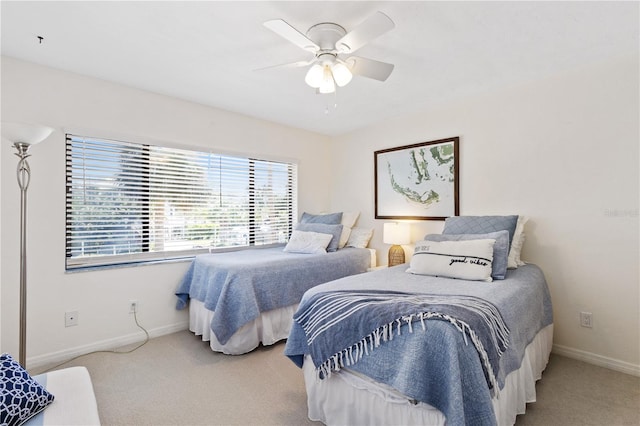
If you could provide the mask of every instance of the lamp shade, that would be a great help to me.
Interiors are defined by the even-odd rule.
[[[401,223],[394,222],[390,223],[385,223],[383,230],[383,243],[388,244],[397,245],[408,244],[411,242],[410,235],[410,225],[406,223]]]
[[[332,67],[332,71],[333,77],[336,83],[339,87],[343,87],[350,82],[352,78],[352,74],[348,67],[341,63],[337,61]]]
[[[14,122],[1,122],[1,128],[2,138],[12,143],[23,143],[31,145],[34,145],[41,142],[45,139],[52,133],[54,129],[50,127],[39,125]]]
[[[335,83],[331,71],[330,67],[326,64],[323,71],[323,76],[322,83],[319,88],[319,93],[324,94],[331,93],[335,92]]]
[[[324,69],[322,65],[318,64],[314,64],[308,71],[305,77],[305,82],[311,87],[316,88],[320,88],[323,80]]]

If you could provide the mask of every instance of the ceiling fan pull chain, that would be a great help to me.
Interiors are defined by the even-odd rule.
[[[337,91],[336,89],[333,93],[334,98],[333,101],[333,109],[337,109],[338,105],[337,98]],[[330,112],[330,102],[332,102],[328,99],[327,98],[327,103],[325,107],[325,115],[328,115]]]

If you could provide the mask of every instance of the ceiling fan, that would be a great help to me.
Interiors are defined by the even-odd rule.
[[[312,59],[284,65],[299,67],[310,66],[305,78],[305,82],[322,94],[335,92],[335,85],[342,87],[350,82],[353,75],[357,75],[381,81],[385,81],[394,69],[394,65],[376,60],[355,56],[350,56],[343,59],[341,56],[353,53],[369,42],[394,28],[396,24],[386,15],[379,11],[348,32],[336,23],[321,23],[314,25],[307,30],[305,35],[281,19],[272,20],[265,22],[264,26],[299,47],[315,55]]]

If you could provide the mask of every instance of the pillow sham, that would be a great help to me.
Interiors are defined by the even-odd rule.
[[[512,241],[508,259],[508,268],[514,269],[520,266],[524,265],[520,258],[522,248],[524,241],[523,233],[524,231],[524,226],[528,220],[528,217],[524,216],[519,216],[516,226],[514,236]]]
[[[326,248],[333,237],[329,234],[302,231],[298,230],[294,230],[289,241],[283,251],[291,253],[311,254],[326,253]]]
[[[346,247],[366,248],[373,234],[373,228],[364,228],[354,227],[351,231],[349,238],[346,244]]]
[[[330,241],[326,249],[327,252],[335,252],[338,248],[341,235],[343,227],[344,226],[340,224],[336,225],[331,225],[319,223],[301,223],[297,225],[296,229],[302,231],[322,233],[332,235]]]
[[[304,212],[301,217],[300,223],[311,223],[334,224],[340,224],[343,216],[342,212],[326,214],[321,214],[317,215]]]
[[[447,241],[462,241],[484,239],[492,239],[496,241],[493,247],[493,258],[491,275],[493,279],[500,280],[505,279],[507,268],[509,252],[509,246],[508,231],[504,230],[495,232],[483,234],[451,234],[447,235],[439,234],[430,234],[425,236],[425,240],[438,242]]]
[[[338,248],[344,248],[346,245],[350,236],[352,229],[351,227],[348,227],[344,225],[343,226],[338,246]]]
[[[446,219],[442,234],[482,234],[504,230],[509,231],[509,247],[511,247],[518,219],[518,215],[511,215],[509,216],[454,216]]]
[[[343,226],[343,230],[341,235],[339,244],[339,248],[345,247],[351,232],[351,229],[355,226],[355,222],[356,222],[359,216],[360,212],[343,212],[341,223]]]
[[[341,224],[347,227],[352,228],[354,227],[357,220],[359,216],[360,212],[356,211],[357,212],[344,212],[342,213],[342,217]]]
[[[40,412],[53,402],[54,396],[28,374],[24,368],[8,354],[6,353],[0,355],[0,424],[7,425],[16,425],[24,423],[27,420]]]
[[[415,274],[437,276],[467,280],[492,281],[491,272],[492,272],[493,248],[496,240],[490,239],[478,239],[463,241],[444,241],[440,242],[430,241],[421,241],[416,244],[414,253],[407,272]]]

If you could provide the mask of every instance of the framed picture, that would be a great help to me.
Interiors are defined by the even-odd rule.
[[[459,137],[450,138],[387,149],[374,152],[375,196],[375,219],[421,219],[442,220],[459,214]]]

